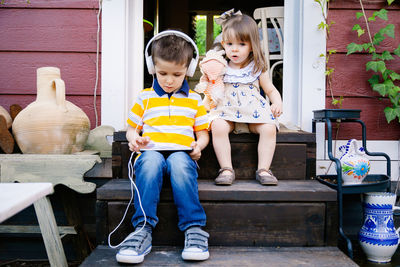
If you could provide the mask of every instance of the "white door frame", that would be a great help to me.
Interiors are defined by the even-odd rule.
[[[143,64],[144,60],[143,55],[144,46],[143,17],[143,0],[102,0],[102,40],[101,71],[101,124],[113,126],[118,131],[126,128],[127,115],[130,108],[132,107],[137,95],[143,88]]]
[[[290,127],[311,131],[311,120],[313,115],[312,110],[325,108],[325,61],[318,56],[325,53],[326,47],[325,33],[318,29],[318,25],[323,19],[319,5],[312,0],[285,0],[285,22],[284,41],[288,40],[284,46],[284,74],[283,86],[284,114],[281,121]],[[143,14],[143,0],[103,0],[102,15],[102,68],[101,125],[112,125],[116,130],[122,130],[126,128],[127,114],[139,91],[143,89],[143,28],[142,24]]]

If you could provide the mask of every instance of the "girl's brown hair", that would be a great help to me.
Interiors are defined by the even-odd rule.
[[[248,65],[252,61],[254,61],[254,68],[253,73],[256,73],[261,70],[263,73],[267,70],[265,58],[261,48],[258,28],[256,22],[249,16],[244,14],[242,15],[234,15],[228,18],[222,25],[223,30],[222,37],[223,41],[227,43],[227,40],[239,40],[245,42],[250,42],[252,51],[249,55],[248,60],[244,62],[244,66]]]

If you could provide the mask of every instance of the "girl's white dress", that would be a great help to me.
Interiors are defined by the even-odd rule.
[[[242,69],[233,69],[228,66],[224,77],[225,89],[223,100],[218,103],[216,107],[211,110],[209,114],[211,121],[217,118],[221,118],[229,121],[245,123],[267,123],[276,125],[277,129],[279,129],[279,123],[275,117],[272,114],[270,107],[269,100],[265,98],[260,94],[259,77],[261,75],[261,71],[253,75],[254,62],[252,62]]]

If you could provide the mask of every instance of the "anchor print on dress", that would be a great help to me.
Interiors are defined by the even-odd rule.
[[[234,98],[236,96],[236,92],[232,92],[231,94]]]
[[[267,101],[260,100],[260,104],[262,108],[265,108],[266,102]]]
[[[254,86],[253,85],[249,85],[249,89],[254,89]]]
[[[236,113],[236,117],[239,118],[243,117],[242,116],[238,110]]]
[[[239,107],[240,106],[242,105],[240,100],[237,102]]]
[[[246,93],[242,91],[241,90],[241,95],[244,96],[246,96]]]
[[[270,116],[272,120],[275,120],[275,118],[272,114],[271,112]]]
[[[226,104],[226,106],[232,106],[231,102],[229,100]]]
[[[235,88],[238,88],[239,87],[239,83],[235,83],[231,85]]]
[[[259,114],[257,110],[255,110],[253,114],[254,119],[255,118],[259,118],[260,116],[260,112]]]
[[[226,116],[224,115],[226,114],[222,111],[219,116],[222,117]]]

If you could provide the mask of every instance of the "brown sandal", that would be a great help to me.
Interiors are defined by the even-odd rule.
[[[215,180],[215,184],[220,185],[231,185],[235,179],[235,173],[233,169],[229,167],[222,167],[218,172],[218,176]],[[231,172],[231,174],[222,174],[223,170],[224,171],[227,170]]]
[[[278,184],[278,180],[277,179],[273,174],[271,170],[268,170],[264,168],[262,168],[256,171],[256,180],[257,180],[263,185],[276,185]],[[267,174],[262,174],[264,175],[259,174],[262,172],[267,172]]]

